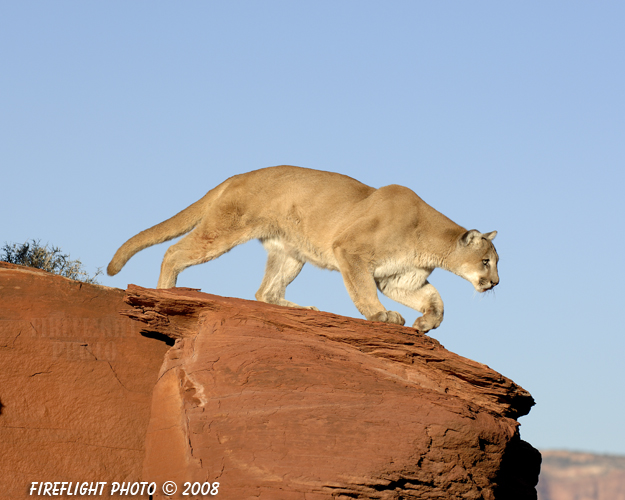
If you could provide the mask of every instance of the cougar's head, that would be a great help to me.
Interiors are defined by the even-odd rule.
[[[454,252],[456,273],[473,284],[475,290],[481,293],[491,289],[499,283],[499,279],[497,266],[499,258],[492,241],[498,232],[481,233],[473,229],[466,232],[458,239],[456,251]]]

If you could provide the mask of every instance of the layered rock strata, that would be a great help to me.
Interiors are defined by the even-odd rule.
[[[517,418],[528,413],[534,401],[525,390],[488,367],[445,350],[436,340],[407,328],[300,309],[286,308],[244,300],[223,298],[188,289],[152,290],[129,285],[125,300],[132,308],[122,313],[145,324],[145,330],[176,340],[164,360],[153,394],[151,417],[147,434],[143,478],[157,482],[220,483],[219,498],[272,500],[350,498],[393,499],[534,499],[541,455],[519,437]]]
[[[0,263],[0,494],[10,499],[41,497],[29,494],[32,482],[103,482],[108,485],[97,498],[109,498],[112,482],[155,482],[159,487],[152,498],[165,498],[161,486],[167,481],[176,481],[178,498],[206,498],[212,495],[182,495],[185,484],[219,483],[218,498],[244,500],[359,498],[384,499],[533,499],[541,455],[519,437],[517,420],[534,404],[530,394],[490,368],[447,351],[435,340],[403,327],[204,294],[190,289],[154,290],[131,286],[125,291],[76,282],[36,270]]]

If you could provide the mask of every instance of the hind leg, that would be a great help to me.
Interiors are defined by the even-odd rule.
[[[255,295],[256,299],[263,302],[284,306],[315,310],[319,310],[313,306],[301,306],[285,299],[285,294],[286,288],[297,276],[305,263],[287,254],[282,243],[274,239],[268,239],[261,242],[268,252],[268,256],[264,278],[259,289]]]
[[[233,230],[203,227],[196,229],[178,242],[168,248],[162,262],[157,288],[168,288],[175,287],[178,275],[185,269],[191,266],[207,262],[216,258],[230,250],[234,247],[251,239],[243,234],[243,230]]]

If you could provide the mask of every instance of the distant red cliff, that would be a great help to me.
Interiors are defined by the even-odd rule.
[[[544,451],[543,456],[543,464],[538,489],[538,500],[625,500],[625,456],[617,456],[565,451]]]

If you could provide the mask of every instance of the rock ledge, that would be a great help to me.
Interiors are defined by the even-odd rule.
[[[517,418],[528,413],[534,402],[529,393],[492,369],[447,351],[435,340],[405,327],[206,294],[192,289],[153,290],[130,285],[123,300],[132,307],[121,313],[145,324],[144,331],[176,340],[166,356],[153,395],[151,420],[148,428],[143,476],[151,481],[218,481],[222,485],[219,494],[223,498],[297,499],[361,498],[384,499],[433,498],[500,499],[535,498],[540,460],[538,452],[519,438]]]

